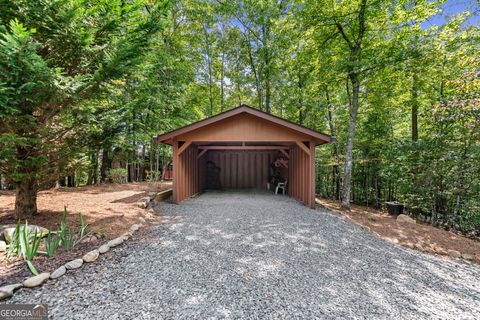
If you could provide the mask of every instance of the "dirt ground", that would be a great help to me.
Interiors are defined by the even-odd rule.
[[[467,254],[472,256],[474,262],[480,263],[480,241],[462,236],[457,234],[422,223],[413,224],[409,223],[399,223],[394,217],[383,211],[356,205],[352,205],[350,211],[341,209],[341,202],[328,199],[317,198],[317,203],[346,218],[357,224],[364,226],[371,232],[389,241],[397,243],[404,246],[431,253],[446,255],[449,250],[456,250],[463,254]]]
[[[39,272],[52,271],[67,261],[80,257],[85,253],[114,238],[126,232],[132,224],[137,223],[140,216],[148,220],[149,216],[147,211],[138,207],[137,202],[151,192],[157,192],[171,187],[171,182],[159,183],[142,183],[116,184],[71,188],[64,187],[40,192],[38,196],[38,215],[29,219],[27,223],[38,225],[51,230],[57,230],[63,215],[64,206],[66,206],[68,214],[67,218],[69,225],[74,225],[78,227],[78,213],[81,212],[84,217],[85,222],[90,226],[86,229],[96,236],[88,237],[71,251],[64,253],[62,248],[56,252],[55,256],[50,258],[44,255],[39,255],[34,259],[34,264]],[[0,257],[0,286],[18,282],[31,275],[22,259],[18,259],[7,261],[5,252],[1,252]],[[15,219],[13,214],[15,197],[13,191],[0,191],[0,225],[15,224]]]

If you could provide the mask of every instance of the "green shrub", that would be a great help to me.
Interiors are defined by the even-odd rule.
[[[16,225],[15,230],[13,234],[12,240],[9,245],[9,248],[7,254],[7,259],[15,255],[22,257],[26,263],[29,269],[33,274],[37,275],[38,273],[32,262],[34,258],[40,251],[38,250],[42,237],[42,233],[39,234],[36,230],[34,233],[29,232],[28,226],[28,222],[25,222],[25,226],[21,227],[19,220]]]
[[[14,233],[13,234],[12,239],[9,245],[9,247],[7,253],[7,258],[10,258],[15,255],[18,254],[19,250],[20,242],[20,223],[21,222],[17,221]]]
[[[58,232],[59,238],[60,236],[60,241],[65,251],[69,251],[74,247],[75,241],[75,232],[73,227],[69,228],[67,224],[67,210],[65,206],[62,220],[60,224],[60,228]]]
[[[53,233],[49,231],[44,243],[45,245],[46,254],[50,257],[52,257],[60,245],[61,238],[57,233]]]
[[[126,183],[127,181],[128,173],[126,169],[122,168],[113,168],[115,169],[110,169],[107,174],[108,179],[112,182],[115,183]]]
[[[63,216],[58,233],[59,238],[60,236],[60,241],[65,251],[69,251],[91,233],[86,233],[86,228],[89,226],[86,223],[85,225],[83,215],[79,212],[79,230],[77,234],[74,226],[69,227],[67,223],[67,210],[65,206]]]
[[[55,232],[48,231],[47,236],[44,241],[45,251],[40,251],[39,248],[44,233],[36,231],[33,233],[28,230],[28,222],[25,222],[25,226],[21,226],[20,221],[17,222],[7,253],[7,258],[10,258],[15,255],[23,258],[27,264],[28,268],[33,274],[37,275],[38,273],[32,262],[35,256],[39,253],[45,254],[52,257],[60,246],[61,245],[65,251],[69,251],[91,233],[86,230],[89,225],[85,223],[83,215],[79,212],[79,223],[78,234],[74,226],[69,227],[67,221],[67,210],[65,206],[59,230]]]
[[[153,170],[151,171],[147,171],[147,181],[149,182],[153,182],[157,181],[161,179],[162,172],[161,171]]]

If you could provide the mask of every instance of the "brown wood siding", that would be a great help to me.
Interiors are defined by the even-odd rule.
[[[310,177],[315,177],[314,164],[312,167],[312,157],[296,145],[295,145],[290,148],[290,162],[288,174],[289,178],[289,183],[288,194],[292,197],[312,208],[315,206],[314,198],[314,186],[315,181]],[[310,152],[315,151],[313,144],[310,144]]]
[[[259,142],[279,142],[297,140],[309,140],[309,136],[279,125],[274,123],[268,122],[252,115],[248,114],[240,114],[213,124],[207,127],[198,128],[198,129],[176,137],[177,141],[218,142],[231,142],[235,141],[240,142],[244,141]]]
[[[174,145],[174,192],[174,201],[178,203],[189,197],[193,196],[201,191],[201,178],[199,172],[199,161],[197,158],[198,150],[197,146],[192,145],[187,148],[182,154],[178,156],[178,148]]]
[[[258,188],[265,189],[270,173],[269,171],[270,165],[274,160],[275,152],[269,151],[209,151],[206,156],[208,160],[212,162],[221,169],[220,174],[220,181],[222,188]]]

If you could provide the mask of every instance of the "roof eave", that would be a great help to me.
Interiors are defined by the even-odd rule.
[[[336,141],[335,137],[321,133],[290,121],[255,109],[245,105],[242,105],[238,107],[219,114],[196,122],[160,135],[154,138],[158,142],[170,145],[173,145],[173,137],[195,130],[199,128],[236,115],[245,112],[275,123],[286,126],[295,131],[300,132],[322,142],[317,144],[323,144]]]

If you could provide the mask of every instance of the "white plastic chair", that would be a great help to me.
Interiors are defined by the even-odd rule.
[[[277,184],[275,191],[275,194],[278,194],[279,189],[282,189],[283,195],[285,195],[288,181],[286,180],[285,182],[281,182]]]

